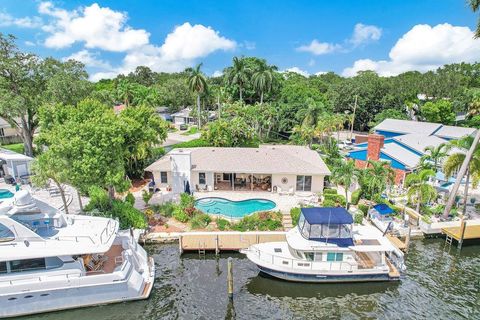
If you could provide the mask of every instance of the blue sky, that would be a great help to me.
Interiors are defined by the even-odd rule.
[[[360,70],[370,69],[387,76],[410,70],[426,71],[447,63],[464,61],[469,62],[480,60],[480,40],[472,40],[472,32],[477,18],[462,0],[431,0],[299,1],[189,1],[141,1],[137,0],[115,1],[37,1],[19,0],[3,0],[0,6],[0,31],[17,35],[19,45],[24,49],[45,56],[53,56],[60,59],[75,58],[85,63],[92,78],[111,77],[122,72],[128,72],[138,65],[147,65],[158,71],[178,71],[199,62],[204,62],[204,71],[208,74],[217,73],[230,64],[233,55],[259,56],[278,66],[281,71],[289,69],[308,74],[331,71],[350,77]]]

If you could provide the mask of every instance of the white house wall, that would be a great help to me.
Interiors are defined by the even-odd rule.
[[[272,177],[272,187],[278,186],[277,187],[278,192],[279,190],[279,186],[283,191],[287,191],[291,189],[290,188],[296,189],[296,175],[277,174],[273,174]],[[288,179],[286,183],[282,183],[282,181],[283,177],[284,178]]]

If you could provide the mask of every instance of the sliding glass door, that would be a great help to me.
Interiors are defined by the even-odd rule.
[[[301,176],[297,176],[296,186],[296,190],[299,191],[311,191],[312,176],[305,176],[299,175]]]

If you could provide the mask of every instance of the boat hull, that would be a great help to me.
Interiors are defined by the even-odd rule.
[[[390,277],[389,274],[383,273],[373,274],[351,274],[337,275],[315,274],[310,274],[294,273],[274,270],[272,269],[257,265],[260,270],[260,272],[269,276],[283,280],[293,282],[323,283],[362,282],[374,282],[397,281],[401,279],[398,277]]]
[[[131,301],[148,299],[152,290],[154,281],[155,269],[153,258],[149,257],[148,262],[148,274],[146,280],[140,288],[134,288],[128,278],[122,282],[92,286],[62,288],[31,292],[26,292],[19,294],[13,294],[1,299],[0,318],[7,318],[14,317],[65,310]]]

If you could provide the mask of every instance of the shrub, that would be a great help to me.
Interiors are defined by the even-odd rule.
[[[343,195],[333,194],[325,194],[324,197],[324,202],[327,201],[332,202],[339,205],[344,206],[346,205],[346,200],[344,196]]]
[[[200,138],[189,141],[183,142],[182,142],[171,147],[178,148],[187,148],[202,147],[206,147],[211,146],[211,144],[203,139],[204,138]]]
[[[202,229],[206,228],[211,221],[211,219],[209,215],[202,213],[198,213],[190,220],[190,224],[192,229]]]
[[[282,224],[282,216],[281,212],[264,211],[266,212],[261,212],[250,215],[243,218],[238,222],[231,225],[231,230],[242,231],[249,231],[262,230],[260,231],[270,230],[272,231],[281,228]]]
[[[291,208],[290,213],[292,221],[292,225],[295,226],[298,224],[299,217],[301,213],[301,208],[299,207],[293,207],[295,208]]]
[[[325,199],[322,204],[323,207],[336,207],[336,205],[335,201],[334,201],[330,199]]]
[[[88,194],[90,198],[90,199],[89,203],[85,206],[84,210],[88,212],[94,210],[92,209],[96,209],[101,212],[105,212],[110,210],[111,208],[111,200],[105,190],[99,187],[94,186],[90,188]]]
[[[223,231],[228,229],[230,226],[230,222],[227,220],[222,218],[218,218],[216,221],[217,226],[219,230]]]
[[[337,194],[337,190],[332,188],[324,188],[323,193],[325,194],[323,195],[332,194]]]
[[[127,192],[129,193],[127,194],[124,201],[131,204],[133,206],[135,203],[135,198],[131,192]]]
[[[195,203],[195,198],[191,195],[187,193],[182,193],[180,196],[180,206],[182,209],[193,208]]]
[[[351,202],[353,205],[357,205],[359,201],[362,194],[362,190],[360,189],[356,189],[358,190],[353,191],[351,195]]]
[[[181,207],[176,207],[173,212],[173,217],[177,220],[184,223],[187,222],[190,218],[184,211]]]
[[[152,209],[149,209],[145,210],[145,215],[147,218],[149,220],[153,218],[155,213]]]
[[[358,206],[359,210],[363,212],[363,213],[365,217],[368,213],[368,206],[364,204],[359,204]]]
[[[143,200],[145,203],[145,205],[148,205],[148,203],[153,196],[153,193],[150,192],[146,190],[143,190],[142,195]]]
[[[163,204],[160,204],[152,205],[151,208],[154,212],[160,214],[165,217],[171,217],[176,206],[173,202],[167,202]]]
[[[354,217],[354,223],[359,224],[361,224],[363,220],[364,215],[362,214],[364,213],[356,213]]]

